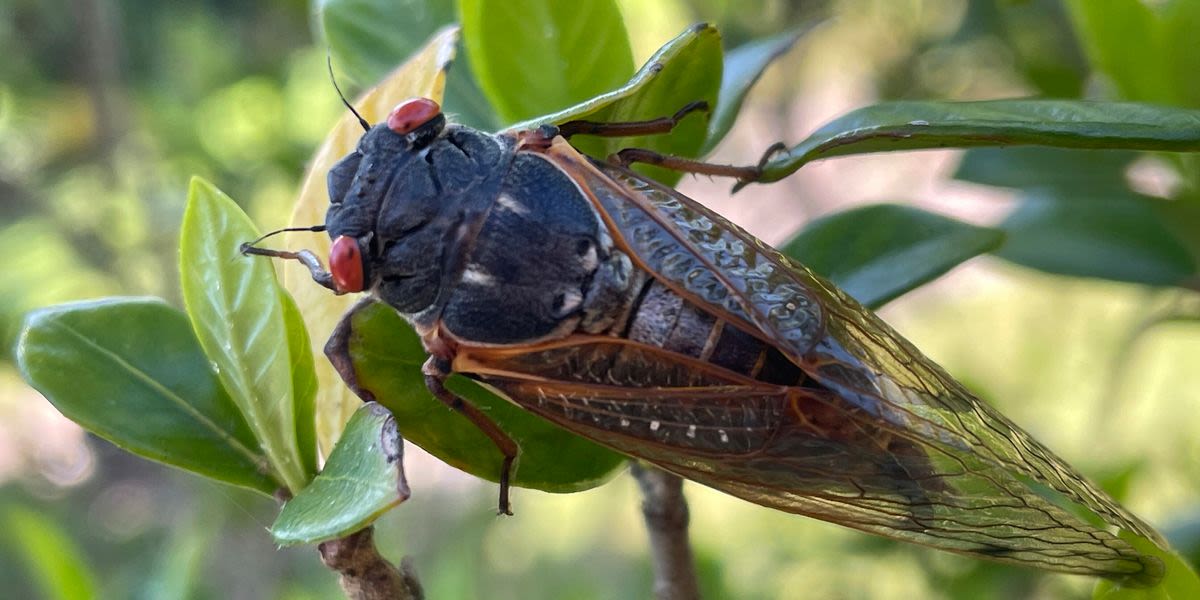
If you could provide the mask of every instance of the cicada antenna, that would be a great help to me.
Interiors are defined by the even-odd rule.
[[[332,66],[332,58],[327,48],[327,66],[331,82],[342,102],[351,113],[355,115],[364,131],[369,131],[371,126],[367,120],[361,116],[346,98],[337,83]]]
[[[294,227],[282,228],[263,235],[251,242],[241,244],[239,250],[244,255],[253,255],[288,260],[295,260],[302,264],[310,273],[314,281],[340,295],[344,293],[338,289],[333,280],[332,274],[324,269],[318,257],[310,250],[290,251],[261,248],[256,245],[267,238],[283,232],[319,232],[326,231],[325,225],[317,225],[309,227]]]
[[[290,232],[321,232],[326,231],[326,225],[318,225],[303,227],[287,227],[278,229],[265,234],[250,242],[243,243],[240,248],[243,254],[252,253],[247,251],[256,248],[257,244],[268,238],[281,233]]]

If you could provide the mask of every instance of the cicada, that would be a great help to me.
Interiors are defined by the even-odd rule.
[[[248,252],[302,260],[318,282],[339,294],[361,292],[396,309],[417,330],[429,355],[423,371],[429,392],[479,425],[504,456],[499,509],[509,512],[508,479],[518,447],[487,415],[443,386],[451,372],[475,379],[522,408],[572,432],[680,476],[764,506],[973,557],[1149,585],[1163,576],[1162,561],[1139,552],[1111,531],[1119,528],[1157,541],[1157,534],[1032,437],[971,393],[869,310],[826,280],[695,201],[628,168],[633,161],[752,182],[760,169],[707,164],[633,149],[601,161],[573,148],[571,136],[665,133],[700,105],[691,105],[672,117],[632,123],[573,122],[495,135],[448,122],[434,101],[416,98],[396,106],[386,122],[367,128],[356,149],[328,172],[330,204],[323,228],[333,240],[327,272],[313,254],[246,248]],[[349,385],[356,385],[343,331],[335,333],[326,352]]]

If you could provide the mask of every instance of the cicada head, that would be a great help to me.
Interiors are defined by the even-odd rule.
[[[439,106],[431,100],[421,98],[400,102],[385,121],[372,127],[362,136],[355,151],[342,159],[327,173],[330,204],[324,224],[334,244],[329,259],[335,285],[343,292],[370,291],[404,314],[416,314],[431,306],[439,296],[447,246],[462,219],[462,205],[490,158],[481,156],[463,136],[485,136],[458,126],[448,127]]]

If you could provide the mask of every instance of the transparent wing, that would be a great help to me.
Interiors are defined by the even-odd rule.
[[[942,549],[1050,569],[1151,582],[1162,573],[1156,558],[1143,556],[1108,530],[1119,527],[1158,542],[1158,535],[1025,432],[969,392],[871,312],[827,282],[687,197],[616,167],[590,161],[565,147],[550,150],[590,195],[622,245],[647,269],[686,297],[723,318],[747,324],[795,361],[821,387],[802,405],[826,416],[799,415],[814,427],[795,427],[757,458],[729,462],[727,457],[706,466],[689,456],[684,463],[663,465],[688,477],[755,502]],[[856,465],[841,477],[811,477],[814,459],[827,457],[826,473],[839,473],[838,465]],[[852,443],[831,433],[846,427],[865,433]]]

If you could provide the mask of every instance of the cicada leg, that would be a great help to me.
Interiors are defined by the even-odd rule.
[[[591,135],[603,137],[626,137],[661,134],[669,133],[684,117],[693,112],[702,111],[706,112],[711,109],[706,101],[695,101],[684,106],[672,116],[640,121],[618,122],[601,122],[582,120],[576,120],[567,122],[557,126],[557,134],[568,139],[574,135]]]
[[[509,497],[510,477],[513,465],[518,453],[518,447],[514,440],[478,408],[445,387],[444,382],[451,372],[443,359],[431,356],[426,362],[422,369],[425,376],[425,384],[433,395],[452,409],[464,415],[494,443],[504,456],[500,476],[499,514],[512,515]]]
[[[738,183],[733,190],[736,191],[746,184],[758,181],[761,177],[765,166],[772,156],[786,148],[786,144],[779,141],[768,148],[755,166],[742,166],[715,164],[656,152],[639,148],[626,148],[611,156],[609,160],[624,167],[637,163],[642,163],[682,172],[705,175],[729,177],[736,179]]]

